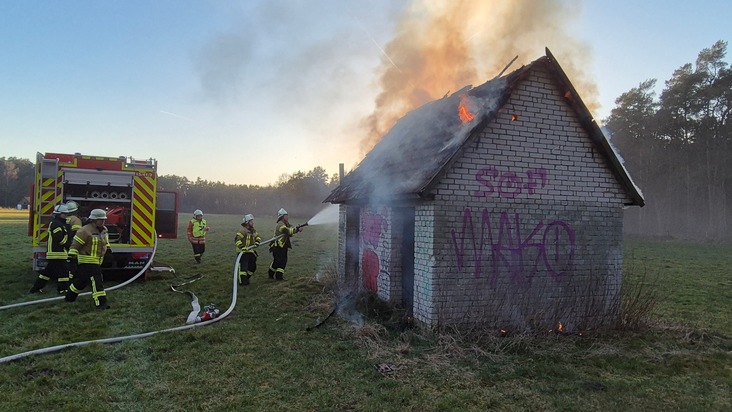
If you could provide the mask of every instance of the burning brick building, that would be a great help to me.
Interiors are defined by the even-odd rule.
[[[338,274],[346,281],[356,280],[360,288],[372,290],[382,299],[407,306],[417,321],[430,326],[479,323],[504,328],[525,329],[561,325],[573,330],[607,324],[617,312],[622,277],[623,239],[623,208],[644,205],[644,198],[549,49],[543,57],[507,75],[473,88],[469,87],[418,108],[404,116],[324,201],[340,205]]]

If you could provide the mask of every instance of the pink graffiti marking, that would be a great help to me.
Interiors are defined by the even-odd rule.
[[[388,216],[388,211],[384,210],[383,214],[369,213],[362,214],[362,228],[363,250],[361,265],[362,270],[364,287],[375,292],[378,291],[378,276],[381,270],[381,266],[379,256],[379,245],[383,234],[388,227],[388,223],[386,219]]]

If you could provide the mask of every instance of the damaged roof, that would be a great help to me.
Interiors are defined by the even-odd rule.
[[[640,191],[631,178],[620,159],[550,51],[546,48],[546,55],[502,77],[498,77],[474,88],[468,86],[450,95],[426,104],[410,112],[400,119],[364,158],[356,168],[345,176],[340,184],[324,201],[332,203],[367,202],[372,199],[389,200],[420,198],[427,199],[431,198],[429,190],[439,177],[465,145],[494,119],[515,88],[535,67],[542,65],[554,76],[564,98],[577,113],[577,117],[600,153],[605,156],[613,173],[626,190],[632,201],[629,205],[644,206],[644,200]],[[474,112],[474,119],[464,122],[457,114],[461,108],[461,99],[469,117]]]

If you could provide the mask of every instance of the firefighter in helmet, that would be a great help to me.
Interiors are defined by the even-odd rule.
[[[238,280],[240,285],[249,285],[250,280],[256,269],[257,253],[255,249],[261,242],[261,238],[254,227],[254,216],[250,214],[245,215],[241,224],[242,228],[236,234],[234,240],[237,252],[242,252],[239,259]]]
[[[62,294],[67,292],[69,281],[69,268],[67,260],[68,256],[67,251],[70,243],[69,230],[66,221],[67,206],[63,204],[56,205],[52,213],[53,218],[48,229],[48,235],[46,259],[47,263],[45,269],[41,271],[38,277],[29,291],[30,293],[41,292],[43,287],[53,278],[56,279],[58,293]]]
[[[72,240],[76,233],[83,225],[82,220],[78,217],[79,209],[79,204],[72,200],[66,202],[67,212],[67,216],[66,221],[70,228],[69,237]]]
[[[78,215],[79,211],[79,205],[76,201],[70,200],[66,202],[67,212],[66,223],[69,229],[69,245],[70,245],[77,231],[84,225]],[[69,281],[72,279],[77,269],[77,260],[68,260],[69,274]]]
[[[296,233],[301,232],[304,228],[292,226],[289,222],[288,212],[282,207],[278,212],[278,216],[274,232],[274,236],[281,236],[270,243],[270,251],[273,255],[273,262],[268,271],[269,279],[284,280],[284,273],[288,258],[288,249],[292,248],[290,238]]]
[[[69,259],[78,261],[78,270],[70,285],[65,297],[66,302],[74,302],[81,291],[86,288],[87,284],[91,281],[93,301],[98,309],[108,309],[107,298],[103,283],[101,265],[104,257],[110,250],[107,228],[105,226],[107,216],[105,211],[101,209],[95,209],[90,212],[89,218],[90,222],[79,229],[73,239],[69,252]]]
[[[194,257],[196,263],[201,263],[201,258],[205,251],[206,232],[210,229],[207,225],[206,221],[203,217],[203,213],[199,208],[193,212],[194,217],[189,222],[187,230],[187,237],[192,246]]]

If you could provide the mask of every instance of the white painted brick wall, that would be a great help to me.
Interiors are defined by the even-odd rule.
[[[517,89],[496,119],[453,165],[435,189],[436,200],[417,212],[416,238],[419,245],[415,258],[415,318],[429,325],[478,322],[513,329],[561,322],[568,328],[579,328],[613,314],[610,309],[620,286],[622,258],[622,207],[627,197],[606,163],[550,80],[542,74],[532,76]],[[470,213],[470,224],[465,224],[466,210]],[[434,235],[434,245],[425,241]],[[518,115],[518,121],[511,121],[512,115]],[[481,256],[476,266],[475,256]]]

